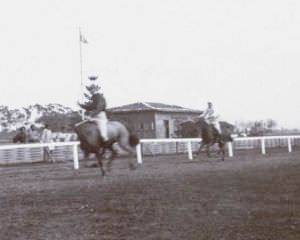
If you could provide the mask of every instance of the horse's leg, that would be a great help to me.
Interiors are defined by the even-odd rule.
[[[90,155],[91,154],[87,151],[83,150],[84,159],[85,163],[84,162],[85,167],[88,167],[88,164],[86,162],[88,159]]]
[[[107,164],[107,171],[111,171],[111,168],[112,162],[115,158],[117,154],[115,150],[114,151],[113,146],[112,144],[109,148],[110,152],[111,150],[111,155]]]
[[[218,143],[220,151],[222,154],[221,160],[224,161],[225,155],[225,151],[224,147],[225,145],[223,141],[221,141]]]
[[[202,150],[205,145],[204,141],[203,143],[202,141],[198,150],[197,155],[201,155],[200,154]]]
[[[101,154],[100,152],[96,153],[96,157],[97,157],[101,172],[103,177],[105,176],[105,172],[103,168],[102,158],[104,150],[102,150]]]
[[[210,144],[207,144],[206,153],[207,151],[207,157],[210,158],[211,157],[210,152]]]
[[[87,151],[83,151],[85,161],[90,155],[91,154]]]

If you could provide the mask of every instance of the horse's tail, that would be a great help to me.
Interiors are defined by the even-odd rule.
[[[130,134],[129,137],[129,143],[131,147],[135,147],[140,142],[138,137],[136,135],[132,134]]]

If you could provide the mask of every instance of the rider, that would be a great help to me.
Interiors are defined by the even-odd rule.
[[[218,120],[219,117],[216,115],[214,110],[213,105],[211,102],[207,102],[208,105],[205,111],[199,115],[201,116],[199,117],[203,117],[206,121],[208,123],[213,125],[219,134],[221,134],[221,129],[220,124]]]
[[[89,120],[91,120],[95,122],[96,123],[102,137],[105,145],[109,144],[108,133],[107,125],[108,121],[106,113],[106,101],[103,95],[99,92],[100,88],[97,85],[93,84],[88,87],[86,87],[89,91],[91,94],[90,100],[86,103],[83,104],[79,103],[78,104],[80,107],[90,112],[90,115]]]

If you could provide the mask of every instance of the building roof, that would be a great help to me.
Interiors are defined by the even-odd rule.
[[[143,102],[138,102],[136,103],[130,104],[112,108],[107,109],[109,113],[134,112],[147,111],[162,112],[166,112],[185,113],[199,113],[199,114],[203,111],[192,109],[186,108],[174,105],[170,105],[161,103]]]

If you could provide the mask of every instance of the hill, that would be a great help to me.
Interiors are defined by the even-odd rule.
[[[76,122],[80,122],[80,116],[79,112],[75,111],[68,107],[64,106],[60,104],[50,104],[44,105],[37,104],[15,109],[11,109],[6,106],[0,106],[0,131],[10,132],[14,131],[22,126],[28,126],[34,123],[38,126],[40,126],[44,124],[48,124],[53,131],[58,131],[64,128],[67,130],[71,130]]]

